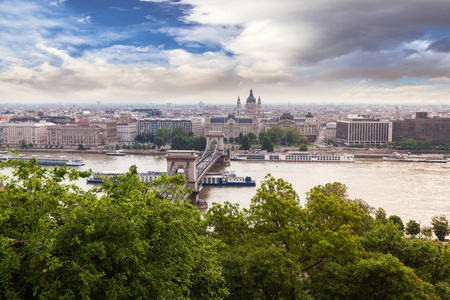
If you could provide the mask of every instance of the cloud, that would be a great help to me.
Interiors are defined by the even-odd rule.
[[[75,19],[78,23],[87,24],[92,22],[92,17],[90,16],[83,16],[85,17],[75,18]]]
[[[434,51],[437,52],[444,52],[446,53],[450,52],[450,38],[444,38],[430,44],[427,49],[428,50]]]
[[[446,14],[450,9],[450,2],[434,0],[368,0],[364,1],[344,0],[301,1],[295,0],[270,1],[252,0],[184,0],[178,1],[140,0],[139,6],[128,7],[118,1],[112,6],[105,6],[105,13],[129,12],[127,16],[132,17],[134,12],[141,20],[122,26],[110,26],[91,11],[72,11],[68,2],[56,1],[39,2],[26,0],[3,0],[0,6],[0,93],[16,99],[32,95],[42,98],[119,99],[127,96],[136,99],[158,98],[183,101],[208,97],[217,101],[235,100],[237,91],[242,89],[244,96],[250,86],[268,101],[279,98],[303,101],[378,101],[408,99],[412,101],[422,101],[426,92],[434,102],[447,100],[450,92],[445,88],[450,60],[450,20]],[[395,86],[405,77],[419,78],[425,82],[412,86]]]

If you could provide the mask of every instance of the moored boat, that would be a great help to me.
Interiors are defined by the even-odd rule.
[[[107,152],[106,155],[113,156],[125,156],[125,152],[121,151],[122,150],[119,150],[115,151]]]
[[[21,161],[28,161],[34,158],[35,159],[37,160],[38,165],[51,166],[63,166],[76,167],[85,165],[85,164],[81,158],[75,158],[57,157],[53,157],[49,156],[45,157],[39,157],[34,155],[30,156],[2,156],[4,155],[0,156],[0,161],[18,160]]]
[[[250,176],[240,177],[235,175],[234,172],[221,172],[217,173],[206,173],[202,181],[202,186],[256,186],[255,180],[252,180]]]
[[[291,152],[271,153],[266,153],[262,152],[254,153],[235,153],[231,156],[231,160],[254,161],[267,161],[300,162],[354,162],[354,155],[345,153],[321,153],[297,151],[289,151]]]
[[[409,154],[404,154],[396,152],[395,152],[390,155],[391,156],[383,157],[384,162],[385,161],[389,161],[410,162],[416,162],[437,163],[447,163],[447,160],[445,160],[443,155],[435,155],[433,154],[429,155],[425,154],[423,155],[421,154],[415,155],[408,153]]]

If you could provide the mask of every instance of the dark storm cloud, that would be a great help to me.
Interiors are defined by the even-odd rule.
[[[330,1],[325,5],[319,5],[301,16],[306,21],[318,29],[319,34],[318,41],[309,51],[301,54],[299,59],[313,62],[340,56],[357,50],[372,52],[376,52],[399,47],[403,44],[417,40],[427,36],[433,38],[432,30],[439,29],[450,30],[450,1],[395,0],[391,1]]]
[[[450,52],[450,39],[448,38],[443,38],[445,39],[441,39],[435,42],[434,42],[428,46],[427,50],[429,50],[437,52],[443,52],[447,53]]]

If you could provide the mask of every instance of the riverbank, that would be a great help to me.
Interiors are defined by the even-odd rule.
[[[63,148],[61,149],[39,148],[16,149],[12,148],[12,150],[19,151],[19,153],[31,153],[35,152],[52,153],[62,153],[85,154],[106,154],[110,150],[102,149],[98,150],[94,149],[81,150],[75,149],[67,149]],[[155,156],[153,155],[160,156],[167,154],[165,151],[149,150],[122,150],[125,154],[136,155],[150,155]],[[7,150],[4,147],[3,150]]]

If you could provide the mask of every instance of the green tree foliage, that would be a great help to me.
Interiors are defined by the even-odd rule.
[[[298,129],[292,127],[287,129],[286,129],[284,134],[286,143],[288,143],[288,145],[298,145],[302,139],[301,133],[298,130]]]
[[[28,148],[28,144],[27,144],[26,140],[22,140],[20,146],[21,149],[25,149]]]
[[[398,143],[399,147],[410,150],[428,150],[432,148],[431,144],[428,142],[419,141],[412,139],[407,139]]]
[[[226,243],[227,247],[222,256],[222,264],[231,299],[304,299],[307,295],[306,289],[308,280],[315,269],[333,262],[342,262],[350,260],[362,251],[360,240],[356,230],[361,227],[364,213],[356,204],[341,196],[346,194],[345,186],[337,184],[316,187],[309,192],[306,208],[301,207],[299,197],[290,184],[282,179],[275,179],[268,174],[253,198],[249,209],[241,212],[236,207],[229,204],[212,208],[206,215],[206,219],[212,230],[210,234]]]
[[[450,229],[449,224],[447,219],[444,215],[441,215],[437,216],[433,216],[432,219],[431,223],[433,231],[436,236],[440,241],[444,241],[446,235],[450,234]]]
[[[171,134],[170,129],[168,128],[160,128],[156,130],[155,134],[155,138],[158,137],[162,138],[165,141],[163,142],[168,142],[170,140]]]
[[[387,218],[387,216],[386,212],[383,208],[379,208],[379,209],[375,211],[375,219],[379,221],[385,222]]]
[[[246,135],[245,137],[244,135],[242,139],[240,139],[240,143],[241,143],[240,149],[245,150],[249,150],[251,147],[251,143],[250,138]]]
[[[189,136],[177,135],[172,138],[171,149],[174,150],[196,150],[201,151],[205,150],[206,146],[206,137],[204,136]]]
[[[407,267],[403,264],[395,257],[389,254],[369,253],[362,258],[343,266],[336,264],[332,264],[329,268],[321,270],[316,276],[316,281],[321,283],[312,286],[313,294],[319,299],[439,299],[434,292],[433,286],[429,283],[425,282],[418,277],[411,268]]]
[[[303,144],[299,146],[299,150],[302,151],[308,151],[308,146],[305,144]]]
[[[165,146],[165,142],[163,138],[159,136],[155,136],[154,141],[154,143],[157,147],[159,150],[164,144]]]
[[[428,226],[423,226],[421,230],[422,235],[429,239],[431,239],[432,235],[433,232],[432,227]]]
[[[252,132],[249,132],[247,135],[249,139],[251,144],[256,144],[258,141],[256,134]]]
[[[411,236],[418,236],[416,235],[420,234],[420,224],[418,223],[414,220],[410,220],[406,225],[406,232]]]
[[[172,138],[176,136],[188,136],[188,132],[186,132],[185,128],[180,126],[176,127],[175,126],[172,130],[171,134]]]
[[[270,139],[266,134],[265,136],[263,136],[261,143],[261,149],[263,150],[267,150],[269,152],[273,152],[274,148],[274,146]]]
[[[169,178],[165,176],[152,183],[140,183],[135,166],[129,172],[114,182],[105,183],[100,189],[85,191],[75,185],[64,182],[88,176],[89,172],[82,172],[67,168],[42,168],[33,160],[28,162],[10,162],[7,166],[14,166],[12,178],[1,177],[1,183],[6,188],[0,192],[0,251],[2,259],[0,266],[0,298],[5,299],[201,299],[219,299],[226,295],[217,250],[219,245],[216,240],[208,237],[198,209],[179,200],[185,191],[183,177]],[[163,187],[171,187],[171,199],[162,198]]]
[[[276,126],[272,126],[268,131],[267,129],[267,134],[273,143],[280,142],[284,134],[283,130],[280,127]]]
[[[154,136],[152,133],[148,134],[142,133],[144,134],[139,134],[135,137],[135,141],[141,143],[146,143],[153,142]]]
[[[392,214],[389,218],[389,220],[393,222],[394,224],[398,226],[400,230],[404,230],[404,225],[402,220],[399,216],[393,215]]]

